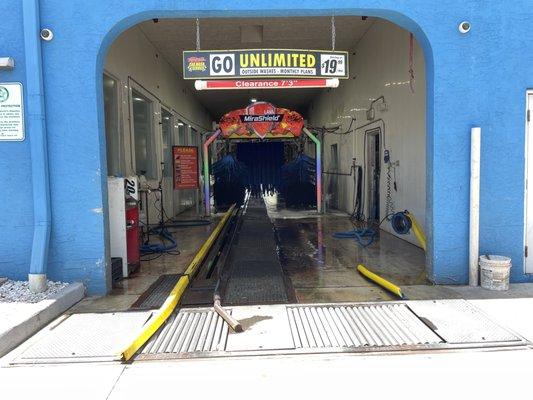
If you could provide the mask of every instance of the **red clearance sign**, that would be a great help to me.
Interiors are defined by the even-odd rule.
[[[173,171],[174,189],[195,189],[199,187],[198,154],[198,148],[194,146],[173,146]]]
[[[213,90],[236,89],[243,89],[247,90],[252,89],[286,89],[309,88],[335,88],[339,86],[339,80],[335,78],[330,79],[283,79],[275,80],[271,79],[255,80],[197,80],[195,83],[196,90]]]

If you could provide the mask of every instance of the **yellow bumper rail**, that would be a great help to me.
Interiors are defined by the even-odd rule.
[[[424,251],[427,251],[426,246],[426,238],[423,230],[416,219],[413,214],[407,211],[405,213],[407,217],[411,220],[412,226],[413,231],[419,242]]]
[[[357,267],[358,272],[364,276],[382,287],[390,292],[391,292],[402,299],[406,299],[402,292],[401,288],[397,286],[369,270],[363,265],[360,263]]]
[[[137,336],[121,353],[121,360],[128,361],[150,338],[162,325],[169,317],[176,307],[199,266],[204,260],[214,243],[235,209],[235,205],[232,205],[199,250],[189,265],[184,274],[178,281],[167,298],[164,303],[154,314],[149,322],[143,327],[141,332]]]

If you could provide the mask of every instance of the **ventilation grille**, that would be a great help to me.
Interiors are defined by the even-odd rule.
[[[142,354],[183,353],[188,353],[222,351],[225,349],[228,333],[228,326],[218,314],[210,310],[195,311],[191,310],[182,310],[178,313],[173,313],[164,326],[151,338],[142,351]]]
[[[296,348],[317,348],[360,347],[403,346],[441,343],[442,339],[438,336],[413,314],[408,307],[403,304],[383,305],[331,306],[303,306],[287,307],[288,316],[294,342]]]

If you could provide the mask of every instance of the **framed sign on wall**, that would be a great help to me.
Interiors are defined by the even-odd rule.
[[[197,146],[173,146],[173,172],[174,190],[185,189],[195,189],[199,188],[198,150]]]
[[[22,84],[17,82],[11,82],[9,83],[0,83],[0,141],[23,141],[25,137],[24,117],[23,94]]]

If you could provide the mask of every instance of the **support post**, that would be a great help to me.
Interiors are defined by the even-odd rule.
[[[315,143],[316,151],[316,193],[317,211],[320,215],[322,212],[322,177],[321,154],[321,145],[320,140],[311,133],[308,129],[304,127],[303,130],[306,135]]]
[[[211,215],[210,199],[210,183],[209,160],[209,152],[208,154],[209,145],[219,136],[221,132],[220,130],[216,130],[205,142],[203,146],[204,182],[204,193],[205,213],[206,217]]]
[[[479,246],[479,208],[480,186],[480,167],[481,127],[473,127],[471,130],[471,154],[470,177],[470,215],[469,238],[469,286],[478,286],[479,275],[478,272]]]

